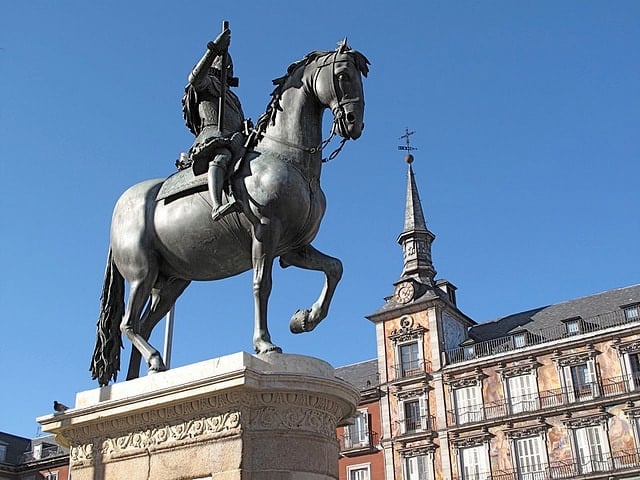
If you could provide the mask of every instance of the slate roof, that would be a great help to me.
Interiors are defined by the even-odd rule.
[[[346,366],[336,368],[335,370],[336,376],[348,382],[360,391],[367,390],[379,385],[378,365],[376,359],[373,359]]]
[[[469,336],[478,342],[490,340],[506,336],[519,331],[526,330],[530,332],[538,332],[563,325],[563,320],[579,317],[586,321],[590,319],[610,312],[619,311],[623,307],[636,303],[640,303],[640,284],[617,289],[531,310],[514,314],[476,325],[470,329]]]
[[[0,463],[15,465],[21,464],[22,455],[31,450],[31,440],[26,438],[21,437],[3,432],[0,432],[0,444],[5,445],[7,448],[5,461]]]

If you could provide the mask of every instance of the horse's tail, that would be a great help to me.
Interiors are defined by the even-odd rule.
[[[120,323],[124,314],[124,279],[114,263],[112,251],[110,247],[107,263],[103,288],[100,301],[101,305],[99,318],[97,322],[97,336],[90,369],[92,373],[92,379],[98,379],[100,386],[107,385],[112,378],[115,382],[120,366],[120,351],[122,347],[122,341],[120,327]]]

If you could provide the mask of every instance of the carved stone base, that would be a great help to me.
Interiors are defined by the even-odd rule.
[[[178,480],[196,479],[227,480],[337,480],[338,445],[334,431],[354,414],[358,398],[358,391],[335,376],[333,368],[325,362],[309,357],[274,353],[257,356],[239,353],[134,380],[78,393],[75,406],[66,412],[37,418],[44,431],[56,434],[59,441],[69,445],[71,477],[75,480],[119,480],[123,479]]]

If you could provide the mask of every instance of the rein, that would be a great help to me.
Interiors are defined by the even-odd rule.
[[[308,147],[292,143],[265,133],[260,134],[254,130],[254,132],[258,133],[261,137],[266,138],[286,146],[300,150],[310,154],[314,154],[323,150],[329,143],[336,134],[333,126],[330,136],[321,142],[318,146]],[[336,158],[341,151],[348,138],[342,138],[339,145],[328,157],[322,158],[322,162],[326,163]],[[334,126],[335,124],[335,118],[334,120]]]
[[[329,137],[321,141],[319,145],[313,146],[308,146],[292,143],[286,140],[269,135],[265,131],[264,124],[270,116],[269,108],[258,121],[257,127],[252,132],[256,139],[266,138],[286,146],[297,149],[310,154],[314,154],[320,152],[327,147],[340,127],[346,132],[347,126],[345,123],[346,116],[345,105],[353,103],[359,102],[361,98],[356,98],[344,100],[338,95],[336,84],[336,64],[345,60],[337,60],[338,55],[344,53],[343,48],[346,48],[346,43],[340,48],[331,54],[322,57],[323,63],[319,63],[313,77],[312,87],[314,95],[318,96],[316,86],[320,72],[325,67],[332,66],[331,85],[331,93],[336,100],[337,104],[331,108],[333,115],[333,120],[331,130]],[[328,157],[322,158],[322,163],[328,162],[336,158],[342,150],[348,138],[342,138],[338,146]],[[363,66],[358,68],[366,75],[366,65],[369,62],[363,57]],[[274,84],[279,85],[283,84],[286,77],[279,78],[281,79],[274,80]],[[276,102],[275,110],[277,111],[277,105],[276,101],[272,101],[271,107]],[[292,67],[297,64],[293,64],[289,69],[291,71]]]

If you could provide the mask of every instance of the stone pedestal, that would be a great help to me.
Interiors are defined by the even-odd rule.
[[[189,479],[236,480],[333,480],[338,478],[338,445],[334,431],[354,414],[358,398],[358,391],[335,376],[333,368],[325,362],[309,357],[274,353],[260,356],[238,353],[138,379],[78,393],[75,406],[66,412],[37,418],[43,430],[54,434],[71,448],[70,467],[72,480],[185,480]]]

